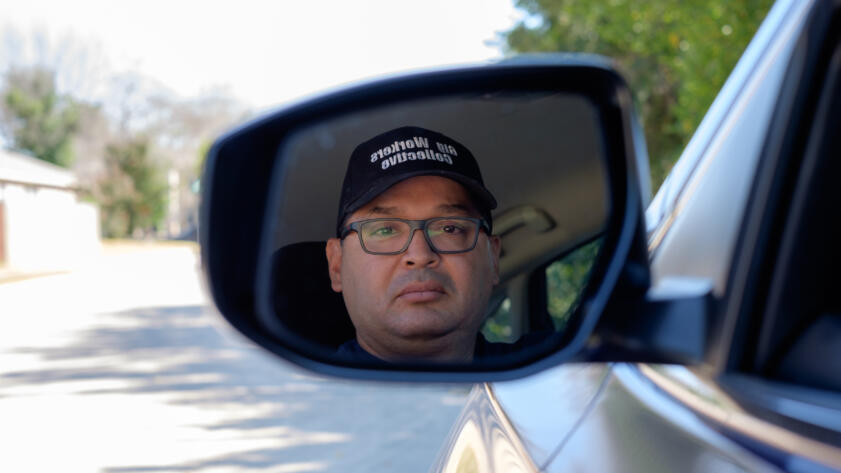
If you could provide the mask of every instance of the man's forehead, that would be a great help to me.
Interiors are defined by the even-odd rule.
[[[478,212],[466,188],[458,182],[448,178],[437,176],[417,176],[400,182],[391,187],[359,209],[355,214],[394,216],[409,210],[421,208],[425,210],[432,210],[445,214],[472,214]]]

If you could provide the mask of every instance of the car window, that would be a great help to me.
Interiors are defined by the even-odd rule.
[[[745,274],[745,290],[729,297],[739,302],[738,319],[732,340],[729,344],[730,358],[720,379],[725,390],[741,403],[770,423],[797,433],[804,438],[839,446],[841,394],[841,311],[838,270],[841,259],[841,221],[838,217],[837,202],[841,201],[841,160],[841,139],[837,134],[837,124],[841,118],[841,51],[836,30],[825,42],[814,42],[812,48],[801,48],[784,86],[779,105],[775,121],[769,130],[768,146],[754,186],[753,205],[746,215],[753,231],[744,233],[738,254],[750,263],[747,271],[737,262],[733,274]],[[825,454],[819,444],[811,455],[816,459]],[[820,31],[820,21],[816,20],[810,31]],[[772,146],[777,138],[783,144]]]
[[[565,326],[570,316],[577,307],[602,244],[603,239],[599,238],[576,249],[550,265],[545,269],[546,285],[547,309],[556,330],[560,332]]]
[[[512,302],[510,297],[505,296],[494,312],[489,316],[484,325],[481,332],[485,339],[491,342],[501,342],[510,343],[515,341],[518,335],[513,331],[513,317],[511,309]]]
[[[796,179],[780,233],[780,243],[772,260],[773,272],[768,288],[768,296],[760,322],[754,366],[760,373],[775,378],[820,389],[841,390],[841,302],[838,295],[839,281],[838,270],[841,259],[841,221],[838,217],[837,203],[841,201],[841,188],[837,184],[841,176],[841,162],[837,159],[841,150],[841,142],[835,129],[841,117],[841,49],[836,49],[834,67],[831,65],[817,102],[814,122],[797,171]]]
[[[533,290],[538,287],[545,304],[536,304],[541,309],[533,308],[529,314],[516,314],[514,292],[526,290],[516,280],[509,284],[511,293],[503,295],[491,314],[486,320],[482,329],[482,334],[487,341],[511,343],[515,341],[524,333],[552,329],[559,332],[564,329],[571,315],[578,306],[603,242],[603,238],[596,238],[566,253],[560,258],[546,266],[534,277],[540,279],[537,284],[531,284]]]

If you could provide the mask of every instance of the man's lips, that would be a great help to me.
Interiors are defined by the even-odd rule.
[[[437,283],[429,281],[431,282],[422,282],[412,283],[403,288],[398,294],[397,298],[410,302],[421,302],[432,301],[444,296],[445,292],[443,286]]]

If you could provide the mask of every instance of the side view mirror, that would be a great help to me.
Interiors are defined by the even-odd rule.
[[[602,59],[590,56],[550,56],[390,78],[334,92],[279,110],[222,136],[210,149],[205,170],[200,232],[203,266],[214,301],[223,317],[248,338],[278,356],[316,372],[355,378],[402,380],[485,381],[517,378],[569,360],[653,358],[670,361],[668,351],[645,350],[639,337],[656,339],[668,323],[628,324],[628,317],[644,298],[649,284],[642,206],[647,194],[647,160],[626,84]]]

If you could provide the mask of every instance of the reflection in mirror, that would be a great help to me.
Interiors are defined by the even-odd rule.
[[[547,92],[503,93],[441,97],[396,103],[329,118],[302,128],[286,140],[277,158],[265,245],[268,282],[264,285],[261,323],[288,342],[350,363],[479,363],[490,367],[563,337],[564,331],[575,325],[610,214],[611,201],[598,111],[581,96]]]
[[[550,316],[554,330],[560,331],[565,328],[572,314],[578,306],[602,244],[603,239],[599,238],[567,252],[565,256],[550,264],[546,269],[546,297],[547,309]]]

